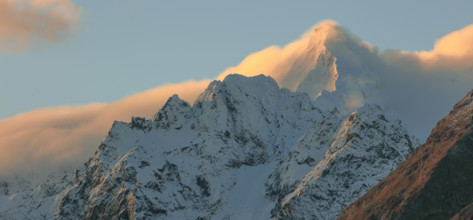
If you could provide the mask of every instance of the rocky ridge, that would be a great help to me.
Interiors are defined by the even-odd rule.
[[[384,116],[380,107],[368,105],[351,114],[348,118],[341,117],[336,108],[328,112],[321,111],[305,93],[293,93],[278,87],[275,81],[268,77],[260,76],[249,78],[238,75],[230,75],[224,81],[213,81],[192,106],[176,96],[171,97],[153,119],[133,118],[131,123],[116,122],[95,155],[78,174],[78,181],[61,194],[55,216],[60,219],[128,218],[149,219],[155,218],[172,219],[268,219],[282,215],[296,191],[312,198],[320,195],[313,191],[324,178],[314,182],[313,178],[323,172],[325,178],[336,185],[349,184],[343,175],[354,174],[360,166],[366,171],[353,179],[356,184],[364,178],[366,184],[359,184],[339,192],[340,200],[325,201],[326,205],[341,207],[332,212],[334,217],[342,206],[355,199],[384,177],[404,159],[414,141],[397,121],[391,121]],[[295,216],[311,211],[313,206],[302,206],[299,210],[293,208],[291,214]],[[342,166],[331,161],[341,160],[335,158],[344,158],[340,164],[356,161],[354,165],[335,172]],[[327,192],[338,191],[323,184]]]

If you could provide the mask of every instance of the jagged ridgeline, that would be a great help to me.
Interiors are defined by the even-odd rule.
[[[173,95],[152,120],[136,117],[129,123],[115,122],[97,152],[77,173],[66,176],[65,184],[56,186],[54,181],[43,184],[36,190],[16,193],[14,198],[5,199],[0,217],[18,219],[26,218],[45,219],[111,219],[115,218],[134,219],[292,219],[335,219],[344,208],[357,199],[397,167],[417,144],[402,126],[400,121],[389,118],[381,106],[366,104],[350,114],[343,114],[335,107],[321,110],[307,94],[281,89],[273,79],[262,75],[251,77],[230,74],[222,81],[213,81],[192,105]],[[47,193],[43,192],[49,188],[54,189]]]

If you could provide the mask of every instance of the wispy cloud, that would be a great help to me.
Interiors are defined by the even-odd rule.
[[[0,0],[0,49],[5,51],[16,52],[22,51],[34,45],[47,42],[54,42],[59,41],[69,36],[77,27],[82,10],[69,0]]]

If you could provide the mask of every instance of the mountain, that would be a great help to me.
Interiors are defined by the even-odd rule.
[[[130,123],[116,122],[94,156],[85,164],[85,168],[78,172],[76,182],[60,194],[55,214],[60,219],[132,218],[199,219],[273,219],[288,207],[289,202],[297,203],[293,195],[302,193],[311,198],[322,196],[313,189],[324,188],[324,193],[334,193],[341,198],[323,202],[327,207],[336,206],[341,208],[332,210],[333,216],[383,178],[403,160],[415,143],[398,121],[386,119],[381,107],[368,105],[351,114],[348,118],[340,117],[337,109],[326,112],[320,110],[306,93],[294,93],[279,88],[273,79],[261,75],[249,78],[239,75],[230,75],[222,81],[213,81],[192,106],[173,95],[152,120],[136,117]],[[292,208],[296,214],[313,212],[311,206],[301,205],[299,210]],[[333,187],[344,184],[353,185],[338,191]],[[334,185],[318,184],[323,181],[331,181]],[[365,172],[358,172],[357,168],[362,167]]]
[[[324,22],[319,24],[298,41],[286,47],[288,54],[286,58],[267,65],[274,66],[266,70],[278,82],[280,86],[296,92],[305,92],[316,101],[318,107],[327,110],[336,107],[342,115],[348,115],[366,103],[382,105],[386,104],[384,97],[382,75],[383,71],[378,68],[381,62],[369,46],[332,22]]]
[[[65,175],[52,176],[43,183],[19,188],[28,189],[15,191],[11,183],[2,185],[4,194],[0,196],[0,217],[11,219],[156,219],[236,219],[313,218],[328,210],[327,217],[334,219],[343,208],[363,194],[396,167],[416,145],[416,141],[402,126],[401,122],[390,118],[381,106],[367,103],[347,116],[336,107],[320,109],[307,94],[281,89],[273,79],[262,75],[251,77],[230,74],[222,81],[213,81],[192,105],[182,100],[176,95],[172,96],[151,120],[138,117],[133,117],[130,123],[115,122],[94,156],[85,163],[83,168]],[[306,203],[317,198],[318,203]]]
[[[345,209],[339,219],[447,219],[455,215],[454,219],[470,219],[472,215],[473,189],[471,182],[473,175],[473,93],[471,90],[461,101],[457,103],[449,114],[437,123],[426,143],[417,148],[397,169],[362,197]]]
[[[249,77],[233,74],[210,83],[193,105],[173,95],[152,118],[133,117],[129,123],[116,121],[94,155],[75,172],[51,176],[39,184],[28,183],[18,188],[17,183],[26,181],[16,179],[0,180],[0,217],[7,219],[109,219],[117,218],[148,219],[335,219],[344,208],[364,194],[397,167],[417,145],[417,141],[389,111],[381,91],[382,83],[373,61],[376,57],[370,48],[335,25],[326,23],[320,25],[298,43],[290,55],[277,63],[271,73],[276,78],[260,75]]]
[[[268,77],[260,76],[249,78],[238,75],[230,75],[223,81],[213,81],[192,106],[175,96],[171,97],[155,117],[153,121],[135,117],[131,123],[116,122],[95,156],[87,163],[76,184],[67,190],[60,202],[56,213],[62,218],[68,219],[87,218],[85,219],[121,217],[184,219],[207,218],[221,219],[229,217],[243,219],[249,216],[256,218],[269,218],[268,213],[263,210],[271,208],[271,203],[265,199],[264,189],[265,173],[269,173],[279,160],[285,157],[294,142],[318,121],[324,118],[320,110],[313,105],[311,99],[304,93],[292,93],[285,89],[279,89],[275,81]],[[242,213],[248,207],[253,208]]]

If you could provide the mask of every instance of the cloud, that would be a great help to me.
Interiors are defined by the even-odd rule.
[[[412,130],[424,139],[429,135],[436,122],[450,111],[454,104],[473,88],[473,25],[468,25],[460,30],[450,33],[436,41],[434,48],[430,51],[410,52],[393,50],[379,54],[379,57],[382,61],[383,81],[386,81],[384,90],[386,97],[389,100],[394,112],[408,124],[411,126]]]
[[[339,38],[340,33],[336,27],[336,23],[332,21],[324,21],[314,26],[306,33],[301,36],[301,38],[287,45],[282,48],[277,46],[272,46],[248,56],[237,66],[226,69],[217,79],[222,79],[227,75],[231,73],[237,73],[248,76],[252,76],[262,74],[269,75],[277,81],[280,87],[284,87],[296,91],[304,79],[310,75],[311,71],[315,69],[318,63],[317,59],[325,59],[330,56],[326,50],[325,42]],[[335,72],[333,76],[323,74],[312,74],[315,75],[323,75],[312,82],[316,85],[318,81],[322,81],[319,89],[314,96],[317,96],[318,92],[323,89],[333,91],[334,87],[332,78],[337,77]],[[326,60],[327,66],[329,62],[334,62],[334,60]]]
[[[16,52],[22,51],[32,46],[41,43],[59,41],[67,37],[74,32],[78,24],[81,11],[74,3],[69,0],[0,0],[0,49],[5,51]]]
[[[393,50],[380,52],[375,46],[361,40],[344,28],[339,26],[334,22],[329,21],[320,23],[312,28],[299,39],[283,47],[272,46],[248,56],[238,65],[227,69],[219,78],[223,78],[227,73],[241,73],[245,75],[265,74],[274,77],[279,85],[295,91],[303,91],[316,98],[319,103],[328,104],[340,101],[348,112],[361,105],[368,100],[376,102],[384,102],[395,116],[401,119],[408,129],[423,139],[427,137],[437,121],[449,112],[453,105],[471,89],[473,84],[473,24],[445,36],[438,40],[431,51],[411,52]],[[328,70],[317,71],[320,66],[330,66]],[[327,90],[322,97],[318,97],[319,91]],[[331,66],[330,57],[336,62]]]
[[[425,137],[439,119],[449,112],[452,106],[468,92],[473,84],[473,63],[471,58],[472,48],[464,45],[470,45],[473,41],[471,26],[450,34],[438,40],[432,51],[414,52],[392,51],[379,52],[377,48],[359,39],[347,30],[333,22],[324,22],[313,27],[299,39],[283,47],[272,46],[248,56],[239,65],[227,69],[217,79],[221,79],[230,73],[238,73],[249,76],[261,74],[269,75],[276,79],[279,85],[295,91],[306,91],[319,101],[325,99],[330,102],[340,101],[350,108],[355,108],[378,94],[369,93],[382,93],[381,97],[387,100],[393,113],[402,120],[405,125],[420,136]],[[105,104],[93,104],[76,107],[63,107],[40,109],[0,121],[0,175],[34,172],[81,164],[91,156],[111,126],[114,120],[129,121],[131,116],[143,116],[149,118],[156,113],[169,97],[176,93],[182,98],[192,103],[195,99],[206,87],[211,80],[204,80],[163,86],[134,95],[113,103]],[[455,42],[462,42],[459,47]]]
[[[149,118],[156,113],[170,96],[177,93],[185,100],[192,101],[203,91],[210,82],[209,79],[197,82],[188,82],[172,85],[167,85],[136,94],[113,103],[105,104],[92,104],[84,106],[73,107],[67,106],[41,109],[18,115],[12,118],[0,121],[0,175],[37,173],[55,171],[59,167],[75,167],[86,161],[93,154],[111,126],[114,120],[129,121],[132,116],[144,116]]]
[[[331,99],[326,101],[318,101],[327,104],[339,103],[337,105],[343,113],[348,113],[364,104],[363,93],[359,88],[371,82],[364,74],[365,61],[376,56],[376,50],[367,43],[360,40],[343,28],[339,26],[333,21],[324,21],[314,26],[299,39],[281,48],[273,46],[252,54],[244,59],[241,63],[234,67],[229,68],[218,78],[222,78],[229,73],[239,73],[249,76],[257,74],[263,74],[271,76],[278,82],[279,86],[287,88],[292,91],[305,92],[315,99]],[[337,93],[319,97],[323,91]]]
[[[454,58],[458,59],[462,59],[473,56],[473,24],[468,26],[467,26],[460,30],[451,33],[440,39],[436,42],[433,50],[429,52],[423,52],[417,53],[423,61],[437,61],[444,57]]]
[[[471,73],[473,65],[471,61],[473,58],[473,23],[457,31],[455,31],[437,40],[432,51],[413,52],[397,51],[390,51],[385,54],[386,60],[389,63],[403,62],[410,63],[409,68],[413,65],[421,67],[426,71],[437,72],[448,71],[456,73]]]

